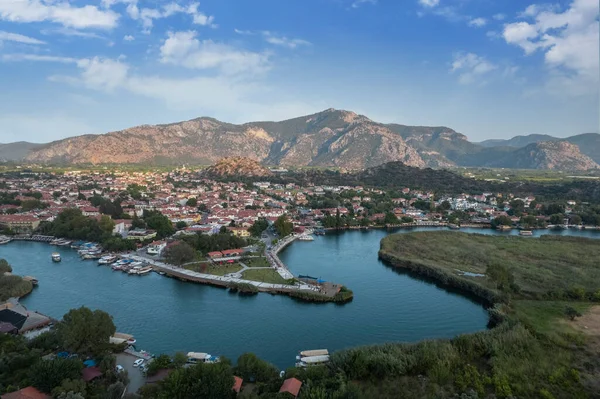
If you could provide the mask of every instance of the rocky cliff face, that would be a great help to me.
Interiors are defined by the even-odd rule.
[[[183,162],[212,163],[224,157],[243,156],[259,161],[282,165],[305,166],[335,166],[354,169],[358,169],[398,160],[412,166],[426,166],[424,162],[415,149],[408,146],[401,137],[387,128],[355,113],[330,109],[317,114],[281,122],[260,122],[237,125],[223,123],[210,118],[202,118],[174,124],[153,126],[145,125],[97,136],[80,136],[51,143],[40,149],[32,151],[25,159],[32,162],[102,163],[179,163]]]
[[[504,162],[505,164],[514,165],[513,168],[540,169],[575,170],[582,170],[595,169],[600,167],[595,161],[582,153],[577,145],[564,141],[550,141],[534,143],[513,152]]]

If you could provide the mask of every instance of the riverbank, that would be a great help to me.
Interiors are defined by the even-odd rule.
[[[412,391],[412,397],[425,397],[434,386],[438,397],[450,397],[471,391],[479,398],[493,394],[497,397],[548,398],[595,397],[600,371],[598,337],[572,319],[575,314],[587,314],[600,299],[600,266],[597,262],[600,250],[597,240],[574,237],[544,236],[536,240],[512,236],[488,236],[477,234],[470,235],[438,231],[392,235],[381,239],[379,257],[393,267],[411,272],[444,286],[451,287],[473,294],[494,305],[490,312],[500,324],[489,331],[462,336],[448,341],[442,340],[412,344],[395,344],[357,348],[334,354],[332,362],[354,379],[365,379],[364,370],[380,370],[376,376],[385,383],[376,385],[369,384],[364,388],[371,396],[384,396],[401,381],[403,386]],[[416,374],[424,377],[417,381]]]

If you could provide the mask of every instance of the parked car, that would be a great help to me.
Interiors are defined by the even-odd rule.
[[[142,365],[144,363],[144,359],[136,359],[138,360],[134,361],[133,365],[134,367],[138,367]]]
[[[117,365],[116,368],[116,370],[118,373],[124,371],[124,367],[121,365]]]

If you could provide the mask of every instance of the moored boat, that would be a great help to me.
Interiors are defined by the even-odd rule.
[[[302,357],[299,359],[300,361],[296,363],[296,367],[305,367],[322,364],[328,363],[330,359],[329,355],[319,355],[321,356],[316,356]]]
[[[216,363],[220,361],[219,357],[213,356],[207,353],[189,352],[187,353],[188,361],[186,361],[190,364],[203,363]]]
[[[98,263],[102,265],[111,264],[117,261],[117,257],[113,255],[105,255],[107,256],[102,256],[98,261]]]
[[[53,262],[60,262],[61,260],[61,255],[59,253],[55,252],[51,254],[51,258]]]
[[[12,242],[12,238],[5,236],[0,236],[0,245],[6,244],[10,242],[11,240]]]
[[[534,233],[530,230],[521,230],[519,233],[520,236],[532,236],[533,234]]]
[[[299,236],[298,240],[303,241],[314,241],[315,238],[311,235],[304,234],[304,235]]]
[[[151,266],[145,266],[141,268],[139,268],[137,274],[140,275],[144,275],[149,273],[153,270]]]
[[[297,360],[299,360],[303,357],[321,356],[325,356],[329,355],[329,353],[327,349],[319,349],[315,350],[309,350],[301,351],[299,352],[299,356],[297,356]]]

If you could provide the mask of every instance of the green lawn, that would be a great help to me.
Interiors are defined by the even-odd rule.
[[[242,274],[242,279],[257,281],[276,284],[285,284],[286,280],[281,277],[274,269],[253,269],[247,270]]]
[[[249,258],[243,261],[244,264],[251,268],[256,267],[269,267],[270,265],[266,258],[264,257],[260,257],[256,258]]]
[[[211,274],[213,275],[222,276],[226,274],[238,272],[242,269],[242,266],[237,263],[229,264],[217,265],[210,263],[196,263],[194,264],[186,265],[185,268],[189,270],[195,271],[201,273]]]
[[[569,299],[577,299],[576,293],[584,291],[588,296],[600,291],[600,247],[597,240],[572,237],[546,236],[535,238],[512,236],[495,236],[444,231],[390,235],[382,240],[381,253],[390,255],[399,263],[406,262],[432,269],[442,270],[447,273],[495,290],[497,284],[489,276],[481,277],[460,276],[459,271],[487,274],[490,269],[495,267],[508,269],[513,275],[523,297],[529,298],[544,295],[551,299],[562,299],[567,291]]]

